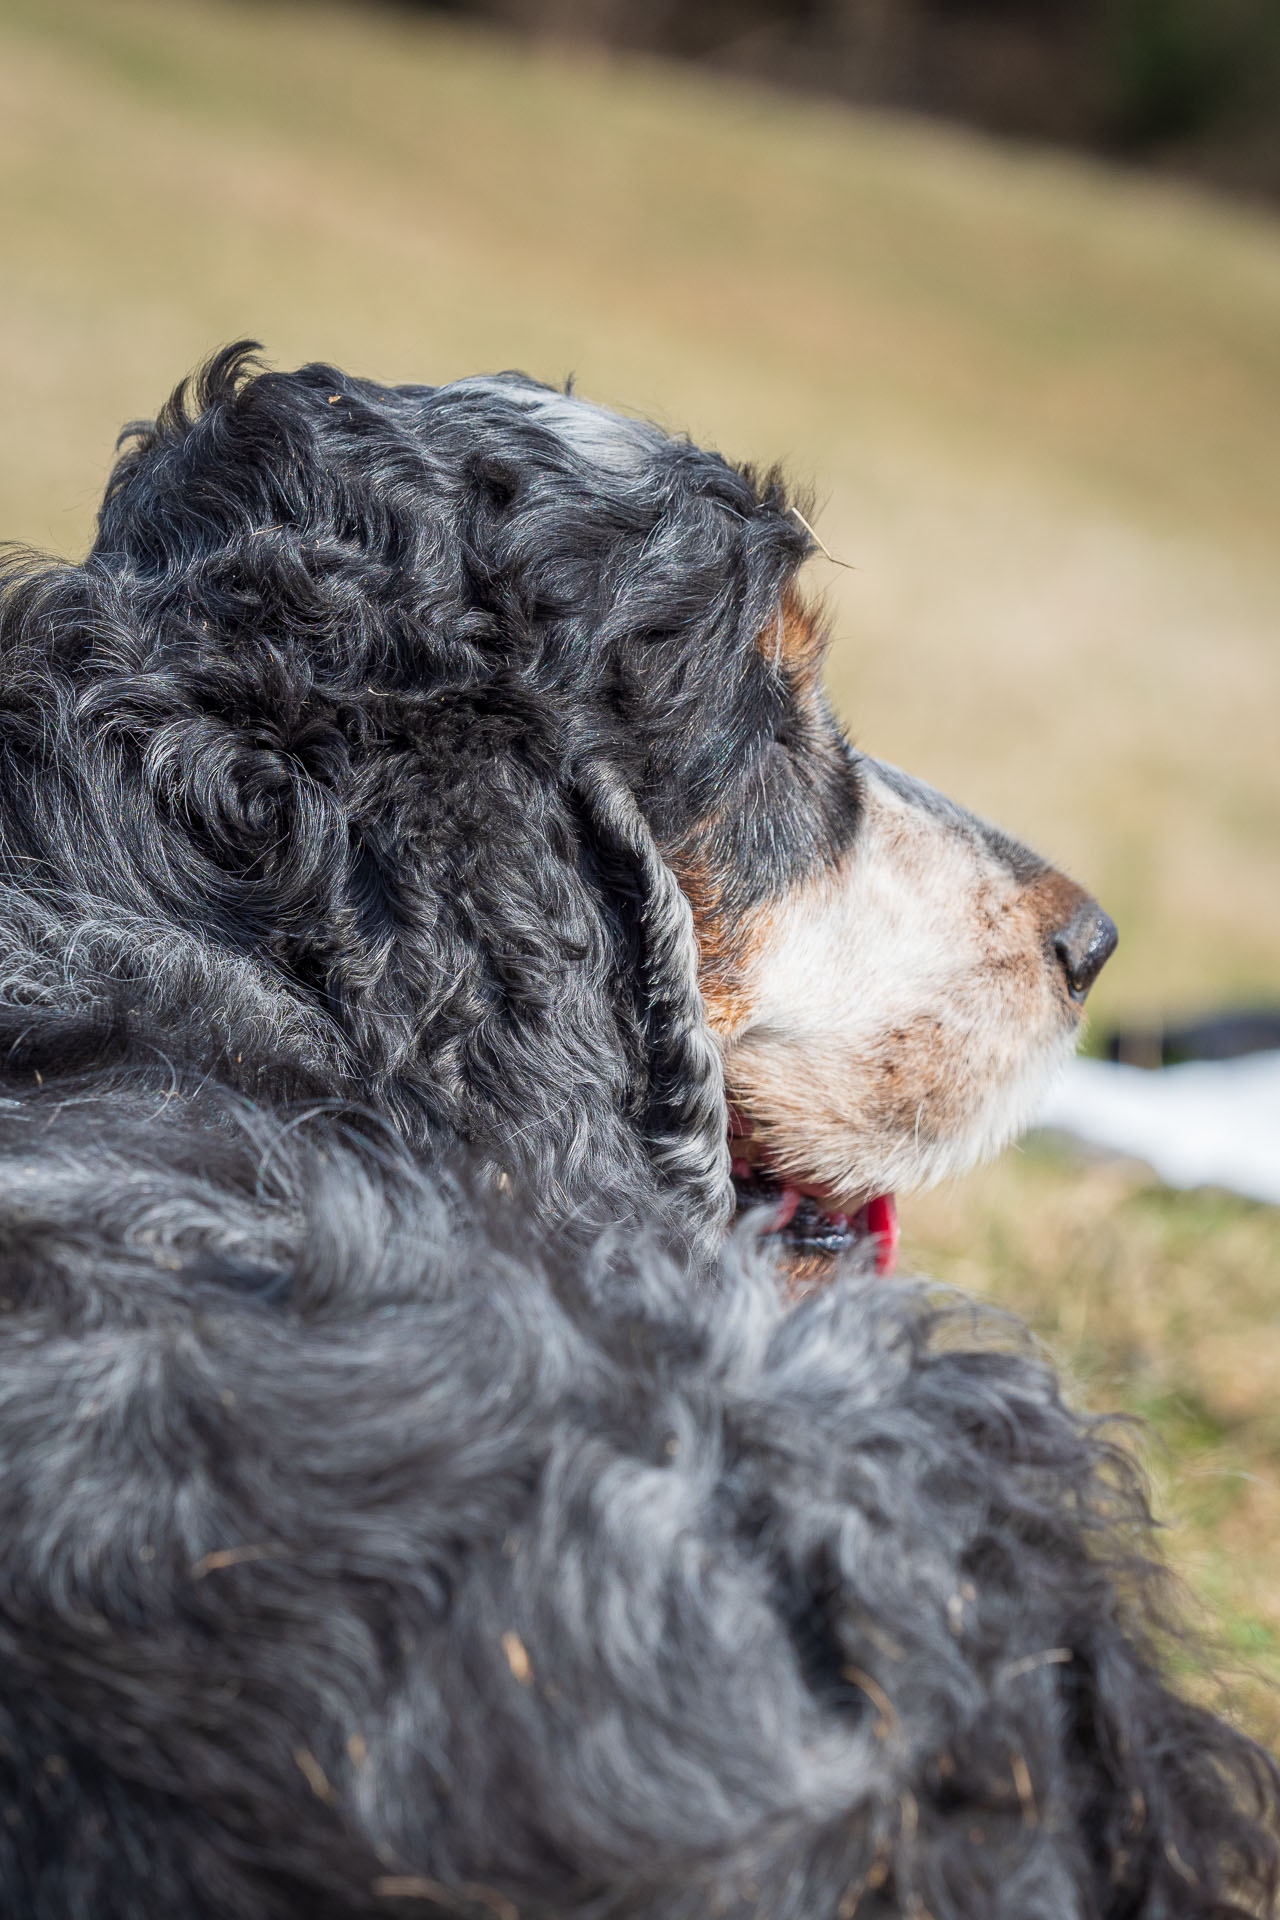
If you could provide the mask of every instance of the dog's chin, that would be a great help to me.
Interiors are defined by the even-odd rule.
[[[899,1244],[898,1194],[929,1188],[944,1179],[958,1177],[993,1157],[1025,1131],[1076,1045],[1074,1029],[1033,1054],[968,1116],[968,1124],[946,1137],[930,1138],[919,1130],[882,1140],[874,1159],[865,1156],[855,1185],[835,1182],[817,1166],[823,1155],[815,1139],[812,1169],[799,1170],[794,1123],[788,1128],[786,1162],[778,1152],[778,1130],[750,1114],[742,1104],[730,1103],[729,1146],[738,1217],[753,1213],[786,1253],[789,1276],[814,1286],[850,1260],[883,1278],[895,1271]]]

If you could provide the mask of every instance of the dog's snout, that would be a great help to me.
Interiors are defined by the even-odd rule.
[[[1063,970],[1072,997],[1082,1002],[1118,943],[1118,932],[1114,922],[1092,899],[1087,899],[1077,909],[1066,924],[1058,929],[1052,939],[1053,951]]]

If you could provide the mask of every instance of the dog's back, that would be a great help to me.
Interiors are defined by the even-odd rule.
[[[769,1262],[745,1246],[697,1285],[662,1246],[611,1236],[584,1262],[454,1185],[433,1189],[391,1154],[342,1144],[331,1126],[284,1125],[179,1081],[169,1102],[94,1095],[15,1101],[0,1117],[0,1225],[7,1247],[0,1389],[4,1537],[0,1877],[6,1911],[36,1919],[429,1912],[1035,1915],[1210,1914],[1260,1910],[1275,1866],[1260,1820],[1275,1791],[1266,1763],[1236,1733],[1164,1688],[1141,1622],[1160,1592],[1141,1564],[1146,1509],[1127,1460],[1064,1408],[1045,1369],[958,1308],[938,1314],[917,1291],[852,1277],[788,1310]]]

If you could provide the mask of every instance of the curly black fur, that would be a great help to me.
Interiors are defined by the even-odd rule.
[[[1256,1747],[1166,1686],[1151,1638],[1162,1607],[1142,1493],[1127,1457],[1062,1404],[1050,1374],[965,1311],[848,1273],[821,1297],[787,1308],[759,1243],[721,1240],[729,1190],[718,1062],[701,1023],[689,911],[662,855],[727,798],[753,823],[752,884],[775,888],[848,828],[839,792],[771,746],[787,714],[785,676],[757,643],[806,544],[777,487],[638,424],[561,419],[557,397],[518,379],[391,391],[320,368],[254,378],[242,352],[221,357],[123,456],[83,567],[15,566],[0,611],[0,1448],[0,1799],[0,1903],[21,1920],[236,1920],[388,1914],[684,1917],[1197,1920],[1268,1911],[1276,1896],[1277,1776]]]

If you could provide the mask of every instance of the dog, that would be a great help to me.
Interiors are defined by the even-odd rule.
[[[1265,1914],[1276,1901],[1279,1782],[1265,1754],[1166,1680],[1170,1612],[1138,1470],[1107,1430],[1066,1407],[1051,1372],[1004,1321],[892,1276],[898,1191],[958,1172],[1014,1135],[1075,1042],[1083,1000],[1117,937],[1096,901],[1025,848],[846,741],[821,693],[822,623],[797,586],[814,538],[780,481],[516,375],[391,389],[317,365],[276,375],[235,346],[126,439],[83,565],[14,558],[0,602],[0,1241],[1,1245],[0,1903],[23,1920],[354,1920],[356,1916],[1015,1920]]]

